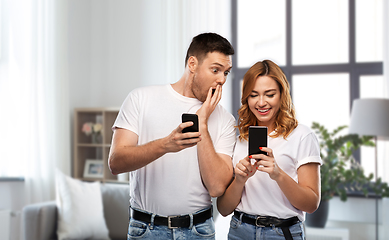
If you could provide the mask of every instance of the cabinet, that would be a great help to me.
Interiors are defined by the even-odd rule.
[[[108,157],[113,133],[111,129],[119,111],[119,108],[76,108],[74,111],[74,148],[73,171],[74,178],[86,181],[118,182],[128,181],[128,179],[122,179],[121,176],[119,181],[117,176],[111,174],[108,164]],[[98,130],[98,133],[97,133],[92,129]]]

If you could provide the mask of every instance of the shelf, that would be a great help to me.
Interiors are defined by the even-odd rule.
[[[108,157],[112,139],[113,133],[111,129],[116,119],[119,109],[120,108],[76,108],[74,111],[74,144],[73,177],[83,181],[97,181],[115,183],[123,183],[123,180],[119,181],[117,176],[111,174],[108,164]],[[101,130],[97,138],[92,138],[92,134],[87,134],[82,131],[83,127],[87,130],[92,129],[90,127],[98,123]],[[88,167],[88,171],[84,171],[86,166]],[[86,123],[91,123],[85,126],[83,125]]]

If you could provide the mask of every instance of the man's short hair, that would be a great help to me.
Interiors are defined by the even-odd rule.
[[[207,53],[212,52],[219,52],[229,56],[234,54],[234,49],[229,41],[223,37],[215,33],[203,33],[194,37],[187,51],[187,54],[185,60],[185,67],[190,56],[195,56],[198,60],[200,65]]]

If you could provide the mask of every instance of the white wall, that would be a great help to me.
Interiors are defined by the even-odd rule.
[[[140,86],[142,76],[141,72],[142,68],[141,63],[141,45],[142,41],[140,37],[142,31],[141,14],[142,5],[140,1],[81,1],[73,0],[68,2],[69,6],[68,30],[69,46],[69,75],[70,111],[77,107],[107,107],[120,106],[127,94],[133,89]]]
[[[70,106],[71,110],[75,107],[105,107],[120,106],[124,99],[131,90],[138,87],[155,84],[162,84],[176,81],[179,79],[167,79],[166,60],[166,45],[164,7],[160,1],[127,1],[123,0],[109,1],[104,0],[84,1],[73,0],[69,2],[69,72]],[[185,54],[182,58],[182,71],[183,71]]]

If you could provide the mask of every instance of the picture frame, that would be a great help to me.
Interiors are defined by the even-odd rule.
[[[87,159],[85,163],[83,177],[86,178],[95,178],[102,179],[104,175],[104,165],[103,160],[93,159]]]

